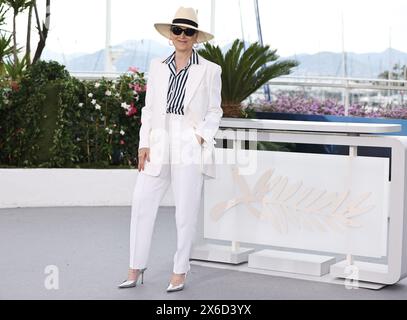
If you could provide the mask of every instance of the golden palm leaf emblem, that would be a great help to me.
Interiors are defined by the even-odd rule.
[[[274,229],[281,233],[288,233],[290,225],[308,230],[325,232],[331,230],[342,232],[348,228],[357,228],[363,226],[357,221],[357,217],[368,212],[374,208],[373,204],[365,205],[366,200],[371,196],[372,192],[367,192],[360,195],[351,200],[351,190],[340,192],[330,192],[312,187],[305,187],[302,181],[290,184],[287,176],[276,176],[274,168],[266,170],[258,179],[252,189],[244,177],[240,175],[236,166],[231,166],[233,181],[240,191],[237,197],[215,204],[210,211],[210,215],[213,220],[218,221],[232,208],[236,206],[244,206],[250,214],[259,219],[271,221]],[[255,206],[260,206],[260,210]]]

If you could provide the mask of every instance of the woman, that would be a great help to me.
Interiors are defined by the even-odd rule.
[[[220,66],[203,58],[194,50],[194,44],[211,40],[214,36],[199,29],[195,9],[180,7],[171,23],[158,23],[154,25],[159,33],[174,43],[175,51],[165,59],[153,59],[149,67],[146,106],[142,109],[139,150],[138,176],[133,196],[130,232],[130,266],[127,279],[118,288],[135,287],[140,277],[142,282],[147,263],[154,224],[159,205],[171,182],[176,210],[177,248],[174,258],[173,272],[166,292],[183,290],[187,272],[190,270],[189,257],[194,237],[202,193],[203,179],[215,178],[214,147],[214,138],[223,113],[221,107],[221,70]]]

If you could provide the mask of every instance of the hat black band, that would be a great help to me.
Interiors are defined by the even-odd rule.
[[[198,28],[198,24],[195,22],[191,20],[187,19],[177,18],[179,19],[173,19],[172,23],[174,24],[177,23],[187,24],[195,27]]]

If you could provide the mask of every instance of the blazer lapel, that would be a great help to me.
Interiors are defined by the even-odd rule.
[[[184,111],[185,112],[188,107],[189,103],[198,87],[205,73],[206,68],[205,64],[202,64],[202,57],[198,54],[199,64],[191,64],[189,68],[188,77],[185,86]],[[168,65],[164,62],[160,62],[158,70],[157,69],[158,74],[157,79],[166,79],[162,81],[158,81],[158,87],[156,95],[160,97],[160,102],[164,109],[166,108],[167,100],[167,95],[169,82],[170,72]]]
[[[157,77],[158,81],[155,83],[157,87],[155,95],[160,98],[159,99],[159,104],[165,112],[167,103],[167,95],[169,82],[170,72],[169,68],[167,64],[163,62],[161,62],[157,65],[159,65],[157,72]]]
[[[206,68],[204,64],[201,63],[202,59],[199,55],[199,64],[191,64],[189,71],[188,78],[186,84],[185,96],[184,101],[184,113],[187,108],[188,108],[190,100],[191,100],[201,81],[205,73]]]

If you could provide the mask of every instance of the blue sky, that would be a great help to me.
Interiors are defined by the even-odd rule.
[[[407,9],[407,0],[259,0],[264,42],[277,49],[279,54],[283,56],[302,53],[313,53],[321,51],[331,51],[340,52],[342,48],[342,15],[344,20],[345,50],[355,52],[381,52],[390,46],[390,40],[392,48],[407,52],[407,20],[405,16]],[[92,52],[104,47],[105,39],[105,0],[52,0],[51,15],[51,27],[47,47],[51,50],[68,54],[75,52]],[[146,1],[136,0],[112,0],[112,45],[131,39],[153,39],[165,44],[169,43],[154,30],[153,23],[171,21],[178,6],[190,6],[198,9],[200,26],[206,30],[210,31],[210,0],[150,0]],[[253,0],[216,0],[215,38],[215,43],[222,45],[242,36],[242,29],[240,12],[242,12],[243,32],[245,39],[252,42],[257,40],[257,36]],[[19,40],[23,43],[25,39],[25,18],[22,14],[19,19]],[[45,1],[38,1],[41,8]]]

